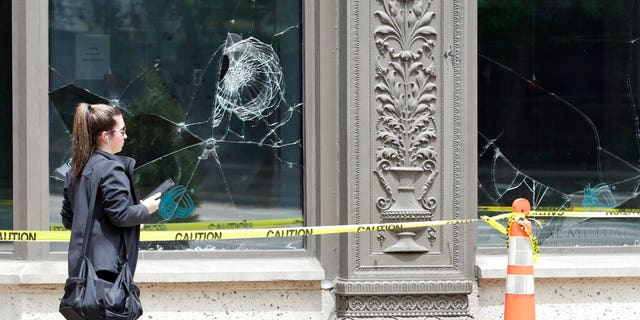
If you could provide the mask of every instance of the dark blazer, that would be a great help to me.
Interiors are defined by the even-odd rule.
[[[93,153],[75,184],[71,185],[70,170],[66,176],[64,190],[64,198],[61,211],[62,220],[64,227],[71,230],[68,258],[68,276],[77,275],[77,266],[82,254],[82,247],[87,220],[91,187],[91,175],[97,164],[104,161],[108,161],[104,169],[97,192],[94,213],[95,221],[91,233],[87,250],[87,256],[93,264],[96,271],[103,270],[117,273],[124,259],[124,247],[126,243],[129,266],[134,274],[137,263],[140,229],[140,224],[147,222],[150,216],[147,208],[138,202],[132,182],[132,176],[135,163],[134,159],[115,155],[98,150]],[[72,204],[69,195],[70,191],[74,193]]]

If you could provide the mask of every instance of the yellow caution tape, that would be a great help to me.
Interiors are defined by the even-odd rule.
[[[304,223],[304,218],[286,218],[284,219],[249,220],[229,221],[195,222],[174,223],[152,224],[146,224],[142,227],[144,231],[174,231],[197,230],[237,229],[242,229],[261,228],[282,226],[303,225]],[[48,231],[64,231],[65,229],[62,224],[51,224]]]
[[[530,212],[529,216],[540,217],[567,217],[590,218],[623,218],[640,217],[640,211],[616,211],[612,210],[604,211],[584,211],[580,212],[560,211],[546,211],[534,210]]]
[[[280,225],[300,225],[304,223],[303,218],[291,219],[248,220],[225,222],[201,222],[158,224],[146,225],[141,233],[140,241],[198,241],[232,239],[298,237],[303,236],[344,233],[379,231],[472,223],[477,222],[484,222],[501,233],[507,235],[507,248],[509,230],[512,221],[516,221],[529,237],[534,254],[534,263],[539,255],[539,247],[536,237],[521,224],[528,217],[568,217],[591,218],[619,218],[640,217],[640,211],[614,210],[608,209],[604,211],[552,211],[534,210],[525,215],[521,213],[508,212],[490,217],[485,215],[477,219],[444,220],[394,223],[306,227],[264,228]],[[60,225],[51,225],[49,231],[11,230],[0,230],[0,241],[19,242],[67,242],[70,238],[70,231],[66,230]],[[502,225],[498,220],[507,220],[507,226]],[[486,209],[489,207],[480,207]]]
[[[0,241],[29,242],[50,242],[69,241],[70,235],[70,231],[38,231],[16,230],[0,230]]]
[[[533,262],[535,263],[537,260],[539,256],[540,251],[539,250],[538,241],[536,237],[527,229],[523,223],[526,219],[525,217],[524,219],[518,220],[518,224],[521,228],[527,235],[530,241],[532,247],[533,253]]]
[[[496,230],[505,235],[508,235],[508,230],[504,226],[497,222],[499,220],[512,219],[513,217],[516,213],[511,212],[490,217],[486,216],[482,216],[481,219],[482,221],[486,222],[492,227]],[[507,226],[509,225],[508,223]]]
[[[627,218],[640,217],[640,211],[637,209],[616,209],[606,208],[602,211],[587,211],[590,210],[602,209],[600,208],[588,208],[569,208],[577,211],[555,211],[533,210],[526,214],[526,216],[519,213],[506,213],[490,217],[482,215],[481,219],[486,222],[492,227],[503,234],[508,235],[510,226],[513,221],[518,221],[518,223],[528,236],[534,253],[534,262],[538,259],[539,253],[538,239],[524,227],[521,222],[528,217],[561,217],[584,218]],[[479,211],[490,211],[499,212],[506,211],[508,207],[479,207]],[[508,219],[506,228],[496,221],[504,219]],[[506,243],[507,249],[509,244],[507,235]],[[537,218],[535,222],[540,224]]]
[[[182,240],[195,241],[226,239],[261,238],[273,238],[303,236],[343,233],[379,231],[435,226],[451,225],[483,221],[482,219],[464,219],[460,220],[447,220],[397,223],[351,225],[304,227],[274,228],[206,230],[152,231],[141,231],[140,241],[178,241]],[[70,240],[70,231],[41,231],[19,230],[0,230],[0,241],[29,242],[65,242]]]
[[[556,207],[538,207],[534,210],[531,210],[531,213],[537,212],[550,213],[559,213],[565,216],[570,213],[576,213],[578,212],[591,214],[594,213],[598,213],[600,214],[606,212],[611,214],[614,213],[629,213],[636,214],[640,217],[640,208],[620,208],[620,209],[604,207],[566,207],[562,208]],[[505,212],[509,213],[513,211],[511,206],[478,206],[478,212]]]
[[[604,211],[583,211],[579,212],[565,211],[554,211],[532,210],[525,216],[530,217],[560,217],[583,218],[629,218],[640,217],[640,211],[626,211],[626,209],[616,211],[612,210]],[[499,215],[488,217],[490,216],[481,216],[486,219],[497,220],[507,219],[511,218],[514,213],[505,213]]]
[[[510,215],[509,220],[507,224],[506,235],[510,234],[510,229],[514,222],[523,230],[528,237],[532,247],[533,254],[533,262],[535,263],[539,256],[539,250],[538,241],[536,237],[524,226],[524,221],[528,221],[527,220],[524,214],[514,213]],[[509,248],[509,236],[506,239],[506,247]]]

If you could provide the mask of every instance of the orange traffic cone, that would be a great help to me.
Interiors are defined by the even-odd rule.
[[[535,320],[534,270],[533,267],[533,250],[531,241],[528,235],[532,234],[532,227],[531,222],[521,216],[509,222],[508,262],[505,297],[505,303],[504,320]],[[512,207],[514,212],[525,215],[529,213],[530,207],[529,201],[521,198],[514,201]]]

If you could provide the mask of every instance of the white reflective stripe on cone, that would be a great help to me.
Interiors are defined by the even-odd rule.
[[[514,265],[523,266],[533,265],[533,253],[530,241],[528,237],[509,237],[508,260],[508,265]]]
[[[506,294],[534,294],[534,277],[529,275],[507,275],[506,282]]]

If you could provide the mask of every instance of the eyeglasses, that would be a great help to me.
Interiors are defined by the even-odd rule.
[[[122,134],[123,135],[127,134],[126,133],[126,128],[124,128],[120,130],[111,130],[108,132],[113,133],[118,132]]]

